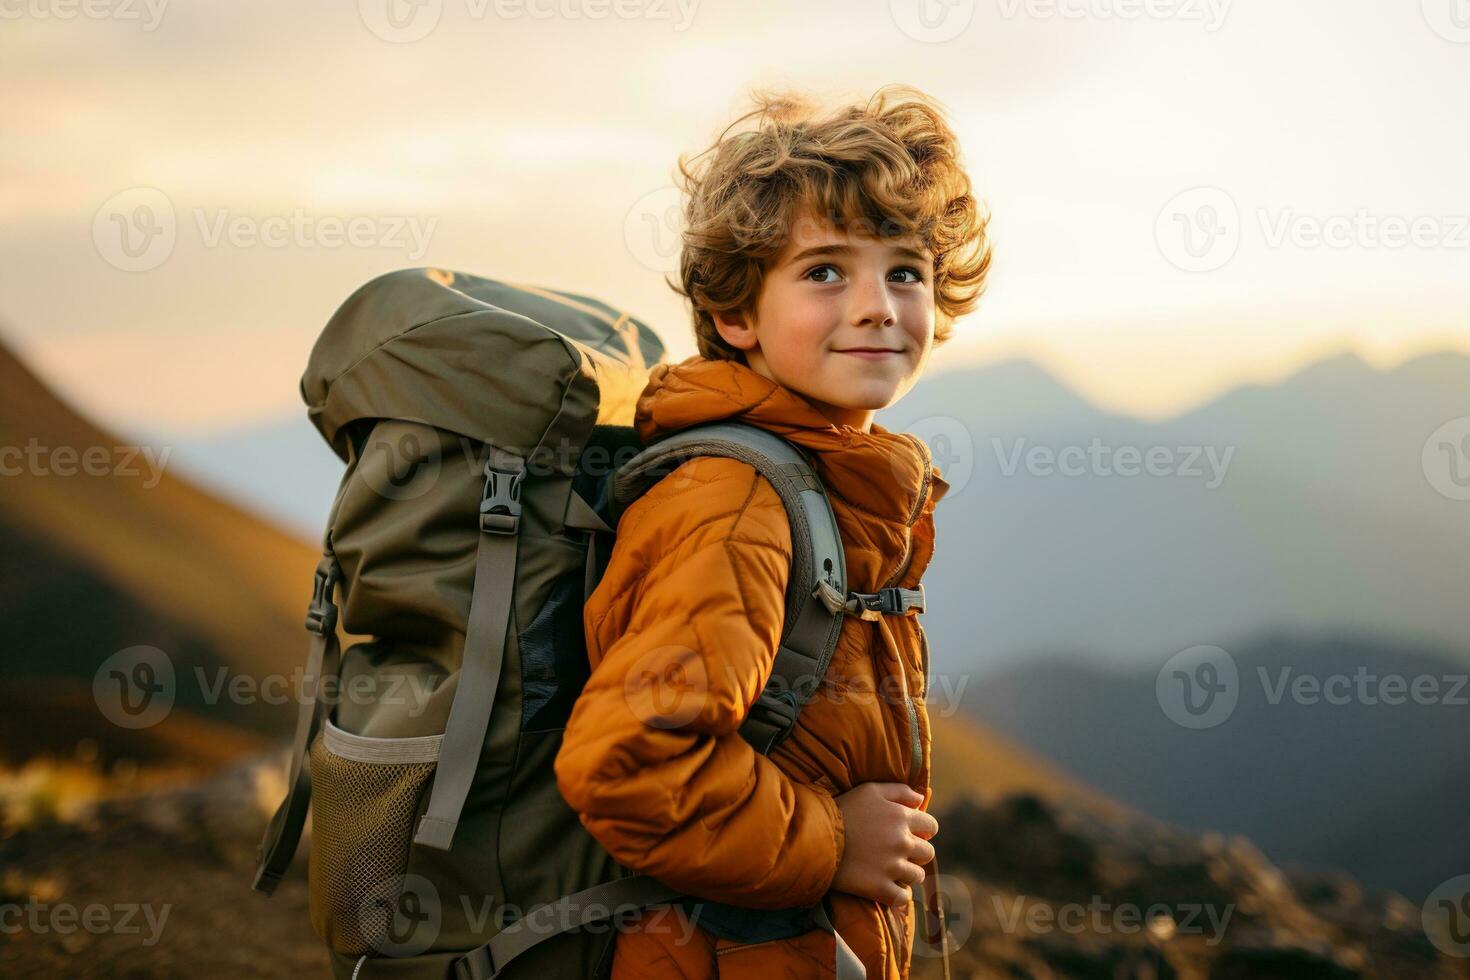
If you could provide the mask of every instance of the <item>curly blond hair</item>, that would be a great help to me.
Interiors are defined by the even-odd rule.
[[[814,215],[842,229],[867,229],[881,236],[916,237],[934,254],[935,346],[950,339],[954,320],[977,307],[992,257],[987,232],[989,216],[972,195],[970,179],[961,166],[956,138],[936,101],[911,86],[891,85],[879,89],[866,103],[848,104],[822,117],[812,99],[796,93],[754,92],[754,107],[729,125],[709,148],[691,158],[679,156],[680,189],[686,196],[679,284],[668,285],[691,302],[698,352],[707,359],[746,360],[720,336],[710,311],[753,313],[768,262],[783,250],[800,215]]]

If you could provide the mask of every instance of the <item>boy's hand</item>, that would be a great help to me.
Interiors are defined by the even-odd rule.
[[[835,798],[843,817],[845,832],[844,849],[832,884],[832,888],[891,905],[900,905],[909,900],[909,886],[922,883],[926,875],[921,867],[933,859],[934,847],[927,842],[938,832],[938,822],[933,816],[916,808],[923,803],[923,796],[906,784],[893,782],[866,782]]]

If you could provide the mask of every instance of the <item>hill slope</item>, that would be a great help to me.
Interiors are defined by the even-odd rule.
[[[113,652],[140,644],[160,648],[174,661],[180,676],[179,704],[209,707],[194,681],[193,668],[259,677],[295,671],[304,656],[306,636],[300,624],[317,555],[308,544],[222,502],[169,472],[166,447],[136,447],[81,416],[52,392],[7,348],[0,344],[0,446],[8,447],[0,513],[0,616],[5,623],[5,661],[7,674],[88,679]],[[284,707],[217,703],[214,707],[223,715],[264,730],[281,731],[291,713]]]

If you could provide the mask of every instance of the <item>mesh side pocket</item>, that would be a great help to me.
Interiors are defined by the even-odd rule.
[[[309,867],[311,918],[317,934],[336,952],[353,956],[381,952],[400,938],[393,935],[394,916],[402,893],[415,816],[421,796],[434,771],[442,736],[395,739],[366,738],[345,733],[329,722],[310,747],[313,828]]]

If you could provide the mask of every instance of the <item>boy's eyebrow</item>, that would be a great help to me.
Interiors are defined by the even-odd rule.
[[[841,243],[834,243],[825,245],[813,246],[802,250],[787,260],[787,264],[796,264],[808,258],[820,255],[849,255],[853,250],[849,245]],[[896,245],[892,248],[897,254],[908,257],[920,262],[929,262],[929,257],[907,245]]]

